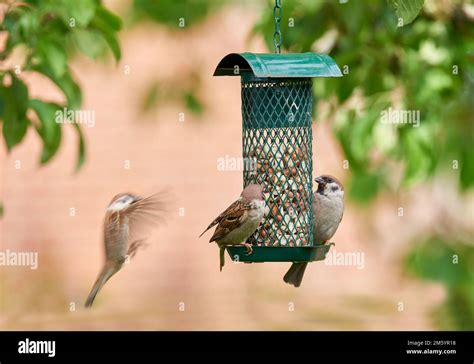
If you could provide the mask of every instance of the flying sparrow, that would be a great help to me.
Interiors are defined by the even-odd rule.
[[[242,192],[239,199],[233,203],[212,222],[200,236],[200,237],[208,230],[217,224],[217,227],[209,242],[216,242],[220,249],[220,271],[224,265],[224,259],[225,247],[229,245],[242,245],[246,247],[248,255],[252,253],[252,245],[245,242],[255,231],[258,227],[265,213],[265,202],[263,199],[263,187],[256,184],[249,184]]]
[[[136,239],[137,234],[144,232],[144,229],[163,222],[164,205],[163,196],[163,192],[144,198],[132,194],[124,193],[114,197],[106,210],[104,226],[105,263],[85,303],[85,307],[90,307],[99,291],[108,280],[112,276],[121,269],[128,256],[132,258],[140,247],[144,246],[145,239]]]
[[[315,245],[326,243],[335,233],[342,219],[344,207],[344,189],[341,183],[334,177],[327,175],[321,175],[314,180],[318,183],[318,189],[313,192],[313,208],[314,222],[313,241]],[[307,263],[293,263],[288,271],[283,278],[286,283],[299,287],[303,278]]]

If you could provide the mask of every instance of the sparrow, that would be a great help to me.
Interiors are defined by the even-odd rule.
[[[115,196],[107,207],[104,222],[104,231],[105,263],[85,303],[85,307],[91,307],[97,294],[104,285],[114,274],[120,270],[128,257],[130,258],[134,257],[138,249],[145,245],[145,239],[136,239],[137,234],[142,233],[145,229],[163,222],[163,214],[165,211],[165,203],[163,200],[163,193],[159,193],[145,198],[129,193],[123,193]]]
[[[335,177],[327,175],[321,175],[314,180],[319,184],[317,190],[313,192],[313,200],[312,204],[314,219],[313,241],[315,245],[324,244],[334,235],[343,217],[344,205],[344,189],[341,183]],[[307,264],[305,261],[304,263],[293,263],[283,279],[287,283],[299,287],[302,281]]]
[[[220,272],[225,264],[224,254],[226,245],[242,245],[247,249],[247,256],[253,252],[252,245],[245,242],[256,230],[260,224],[265,214],[265,202],[263,198],[263,187],[256,184],[249,184],[242,192],[239,199],[233,203],[215,219],[210,224],[206,229],[199,237],[200,237],[216,224],[217,226],[209,242],[216,242],[220,250]]]

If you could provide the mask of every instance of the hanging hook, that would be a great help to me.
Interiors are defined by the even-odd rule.
[[[280,26],[282,15],[282,9],[281,0],[275,0],[275,5],[273,10],[275,25],[275,30],[273,39],[275,51],[275,53],[281,54],[282,35],[281,31]]]

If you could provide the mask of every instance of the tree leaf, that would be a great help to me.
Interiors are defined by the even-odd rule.
[[[43,149],[40,160],[41,164],[47,163],[56,153],[60,145],[61,139],[61,128],[58,122],[58,116],[57,112],[60,112],[60,106],[56,104],[44,102],[33,98],[29,103],[30,108],[35,111],[40,121],[40,125],[37,127],[37,131],[43,142]]]
[[[404,154],[405,168],[404,181],[407,186],[426,178],[431,170],[432,164],[432,157],[430,153],[430,147],[423,138],[423,136],[419,130],[419,128],[408,128],[401,133]]]
[[[118,62],[121,58],[121,50],[117,38],[115,34],[109,31],[104,29],[102,32],[102,35],[107,43],[113,54],[116,61]]]
[[[472,148],[472,143],[463,143],[463,145],[459,147],[462,148],[460,151],[461,156],[460,161],[460,182],[461,186],[464,190],[469,188],[474,185],[474,154]]]
[[[45,65],[39,65],[34,67],[35,70],[43,74],[52,80],[63,92],[67,100],[68,105],[67,105],[69,109],[79,109],[82,103],[82,96],[81,89],[73,79],[68,69],[62,77],[56,77],[50,68]]]
[[[28,89],[26,85],[17,77],[16,77],[15,73],[11,72],[10,74],[12,78],[11,91],[11,96],[13,97],[13,101],[16,105],[16,109],[18,113],[18,117],[20,118],[24,117],[28,106]]]
[[[65,7],[66,13],[66,24],[70,24],[69,23],[70,18],[75,18],[76,24],[82,27],[86,27],[94,16],[96,9],[97,4],[95,0],[81,0],[77,1],[65,0],[63,3]]]
[[[380,114],[374,110],[370,110],[364,115],[358,116],[355,118],[355,122],[350,125],[351,129],[351,145],[352,153],[356,159],[363,160],[367,158],[367,154],[373,145],[373,131],[375,123],[377,122]]]
[[[148,17],[157,22],[163,23],[169,26],[178,27],[180,26],[179,19],[182,18],[185,22],[186,26],[189,24],[194,24],[205,18],[211,11],[223,6],[226,2],[226,0],[215,0],[211,1],[207,0],[195,0],[191,1],[185,0],[162,0],[158,1],[154,0],[134,0],[133,3],[134,10],[139,14]]]
[[[4,108],[2,112],[3,126],[2,131],[8,152],[16,145],[21,142],[25,135],[29,124],[29,121],[26,116],[26,112],[28,100],[28,90],[25,84],[12,73],[11,72],[12,83],[10,87],[0,89],[1,100],[4,100]]]
[[[378,174],[374,173],[363,173],[365,174],[354,173],[352,177],[350,184],[349,192],[349,196],[355,201],[361,203],[366,203],[377,196],[381,186],[381,180]]]
[[[157,82],[153,82],[144,95],[141,107],[141,111],[146,112],[148,112],[154,108],[155,108],[157,104],[159,99],[162,95],[162,91],[160,88],[160,84]]]
[[[33,36],[37,31],[39,27],[39,19],[36,12],[27,12],[23,14],[19,20],[19,30],[24,38],[27,39]]]
[[[94,18],[91,22],[91,26],[96,29],[100,31],[112,52],[116,61],[118,62],[122,56],[119,43],[117,39],[117,33],[122,27],[122,21],[119,17],[112,13],[102,6],[98,6]]]
[[[39,41],[38,49],[43,63],[48,64],[54,76],[59,78],[63,76],[67,69],[67,55],[65,49],[59,44],[50,39],[45,37],[41,37]]]
[[[74,42],[82,53],[91,58],[95,59],[104,52],[105,47],[105,43],[104,38],[100,32],[96,30],[91,30],[77,29],[72,32],[72,38]]]
[[[121,52],[116,33],[118,31],[122,28],[122,23],[121,19],[100,5],[97,9],[96,14],[94,18],[91,23],[91,26],[99,30],[110,48],[117,62],[121,59]]]
[[[432,237],[415,246],[408,255],[405,262],[406,269],[410,272],[415,274],[422,279],[440,281],[449,286],[472,282],[474,275],[474,271],[471,267],[471,261],[474,257],[474,248],[461,243],[455,244],[443,240],[437,237]],[[453,256],[458,256],[459,261],[453,265]]]
[[[108,28],[116,32],[122,29],[122,20],[118,16],[114,14],[104,7],[100,5],[99,5],[96,10],[96,15],[95,13],[94,21],[98,21],[103,23],[107,25]]]
[[[204,112],[204,107],[201,101],[194,92],[190,91],[183,93],[183,98],[185,102],[186,106],[187,109],[191,112],[196,115],[200,115]]]
[[[7,148],[9,151],[16,145],[20,143],[26,134],[29,124],[29,120],[25,117],[21,118],[17,118],[17,115],[13,113],[7,113],[7,115],[5,116],[2,129]]]
[[[83,134],[79,124],[77,123],[72,124],[74,125],[78,134],[79,141],[78,142],[78,151],[76,164],[75,169],[76,173],[77,172],[81,169],[85,161],[86,156],[85,155],[85,146]]]
[[[0,88],[0,120],[4,118],[3,117],[7,103],[7,99],[5,95],[4,94],[4,89]]]
[[[389,2],[394,9],[398,18],[403,20],[402,26],[409,24],[417,17],[422,8],[424,4],[424,0],[389,0]]]

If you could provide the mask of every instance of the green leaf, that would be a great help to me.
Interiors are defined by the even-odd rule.
[[[78,134],[79,141],[78,146],[78,152],[76,164],[75,169],[76,172],[80,170],[83,165],[85,161],[85,146],[83,134],[79,124],[77,123],[72,124],[74,125]]]
[[[362,203],[366,203],[375,197],[379,191],[381,184],[381,180],[378,174],[372,173],[366,173],[362,174],[354,174],[352,177],[349,190],[349,195],[352,200]]]
[[[185,92],[183,96],[187,109],[194,114],[199,115],[203,114],[204,108],[202,103],[199,99],[196,95],[196,94],[190,91],[189,92]]]
[[[120,46],[117,39],[117,33],[122,27],[122,23],[121,19],[100,5],[97,9],[96,14],[94,18],[91,23],[91,26],[100,31],[105,40],[110,48],[117,62],[121,57],[121,53]]]
[[[225,4],[227,0],[215,0],[211,1],[207,0],[195,0],[191,1],[187,0],[134,0],[133,5],[135,11],[139,14],[148,17],[157,22],[178,28],[180,24],[179,21],[180,18],[184,19],[186,26],[194,24],[203,19],[212,11]]]
[[[416,245],[405,258],[405,271],[423,280],[440,282],[445,286],[446,297],[443,303],[434,312],[437,326],[444,329],[467,330],[473,330],[474,326],[474,284],[474,250],[469,241],[446,241],[444,237],[438,236],[433,236]]]
[[[56,77],[50,68],[44,65],[39,65],[33,68],[43,74],[52,80],[63,92],[67,100],[68,105],[67,105],[69,109],[79,109],[82,103],[82,96],[81,89],[73,79],[68,71],[64,73],[63,77]]]
[[[107,43],[113,54],[115,59],[118,63],[121,57],[121,50],[117,38],[115,34],[104,29],[102,35]]]
[[[91,30],[77,29],[72,32],[72,38],[74,42],[82,53],[93,59],[95,59],[104,52],[106,44],[103,37],[100,32],[96,30]]]
[[[403,20],[402,26],[409,24],[417,17],[422,8],[424,4],[424,0],[389,0],[389,2],[394,9],[398,18]]]
[[[12,78],[11,90],[11,94],[13,98],[13,101],[16,105],[17,112],[20,119],[24,117],[28,106],[28,88],[19,78],[18,79],[14,73],[10,73]]]
[[[462,188],[466,189],[474,186],[474,154],[472,148],[473,148],[471,143],[465,143],[459,148],[463,148],[460,151],[461,156],[460,161],[460,183]]]
[[[30,108],[35,111],[40,121],[40,125],[37,127],[37,131],[43,142],[43,149],[40,160],[41,164],[47,163],[56,153],[60,145],[61,139],[61,128],[59,123],[62,119],[62,114],[58,114],[61,112],[59,104],[47,103],[33,98],[29,103]]]
[[[474,257],[474,248],[461,243],[449,243],[437,237],[433,237],[417,245],[409,254],[406,259],[405,264],[407,271],[415,274],[419,277],[426,280],[440,281],[449,286],[472,282],[474,278],[474,271],[471,267]],[[455,262],[453,265],[453,259],[456,259]]]
[[[367,111],[366,115],[357,116],[354,123],[350,126],[351,128],[351,145],[352,153],[356,159],[361,160],[366,159],[368,151],[370,150],[373,144],[373,129],[375,124],[378,120],[380,114],[373,111]]]
[[[401,133],[404,153],[404,158],[406,163],[404,181],[407,186],[426,178],[431,170],[433,160],[430,150],[430,146],[424,138],[423,134],[420,132],[419,128],[413,128],[409,127]]]
[[[100,5],[99,5],[96,10],[96,14],[94,20],[94,21],[98,21],[104,24],[110,29],[116,32],[122,29],[122,20],[118,16],[114,14],[104,7]]]
[[[20,143],[24,137],[27,131],[29,125],[29,121],[26,117],[19,119],[16,114],[9,114],[4,118],[3,127],[3,134],[7,147],[9,151],[16,145]]]
[[[12,83],[10,87],[0,89],[1,100],[4,100],[4,107],[2,113],[3,124],[2,131],[8,151],[9,151],[16,145],[21,142],[25,135],[30,121],[26,118],[26,113],[28,101],[28,90],[25,84],[21,80],[16,77],[14,73],[10,73],[12,79]]]
[[[352,126],[355,122],[356,117],[356,113],[354,109],[350,109],[345,111],[341,111],[336,117],[335,132],[344,152],[345,157],[349,162],[351,169],[354,173],[358,173],[364,170],[364,168],[366,157],[362,160],[356,157],[353,150],[352,139]]]
[[[5,95],[4,94],[3,89],[0,89],[0,120],[4,118],[3,117],[5,110],[7,102],[7,99]]]
[[[41,57],[41,61],[45,64],[48,64],[51,70],[55,77],[62,77],[67,69],[67,55],[65,49],[61,45],[46,37],[42,37],[39,42],[38,49]]]
[[[19,29],[22,35],[25,39],[27,39],[35,35],[39,27],[39,18],[37,13],[35,12],[27,12],[23,15],[22,15],[19,21]]]
[[[86,27],[94,16],[96,9],[97,4],[95,0],[78,0],[74,1],[68,0],[62,0],[66,11],[66,24],[70,24],[69,23],[70,18],[75,18],[76,24],[82,27]]]
[[[146,92],[146,93],[143,99],[141,109],[143,112],[147,112],[153,109],[157,104],[159,99],[162,95],[160,94],[162,94],[159,83],[158,82],[154,82],[149,88]]]

